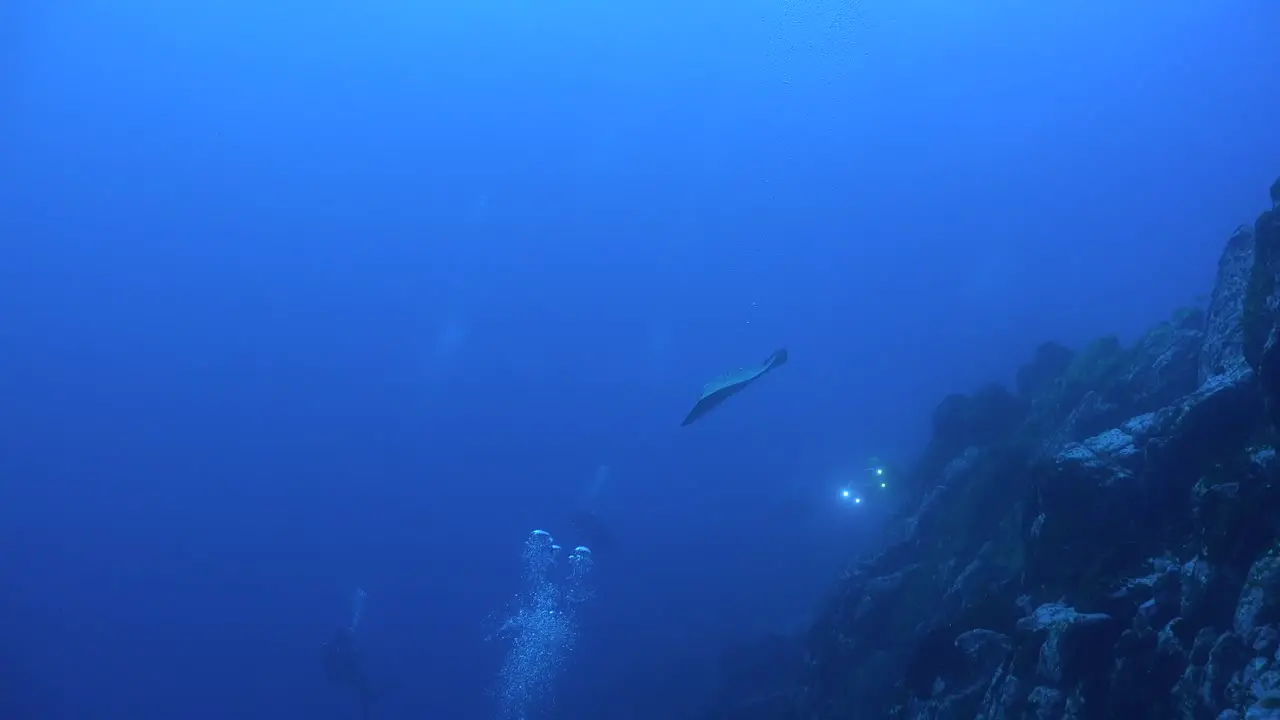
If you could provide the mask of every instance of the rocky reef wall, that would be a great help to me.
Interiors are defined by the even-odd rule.
[[[913,497],[880,551],[850,567],[784,671],[786,682],[759,701],[743,696],[712,713],[721,720],[847,720],[884,717],[917,720],[1214,720],[1280,718],[1280,347],[1280,179],[1271,189],[1271,208],[1227,239],[1208,307],[1178,310],[1129,347],[1105,337],[1077,351],[1045,343],[1019,373],[1013,391],[994,385],[944,399],[933,415],[933,439],[912,476]]]

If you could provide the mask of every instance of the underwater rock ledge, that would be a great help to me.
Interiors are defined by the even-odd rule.
[[[1015,391],[994,385],[943,400],[934,414],[932,439],[911,477],[912,499],[878,552],[850,567],[779,675],[785,686],[766,694],[732,690],[709,716],[721,720],[840,720],[878,717],[917,720],[1170,720],[1280,719],[1280,395],[1280,186],[1276,180],[1267,210],[1226,240],[1208,309],[1180,309],[1129,347],[1105,337],[1075,352],[1048,342],[1018,374]]]

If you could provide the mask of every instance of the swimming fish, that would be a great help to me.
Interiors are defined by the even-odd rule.
[[[680,426],[687,426],[699,419],[729,397],[739,392],[763,375],[784,364],[788,358],[788,352],[784,347],[776,350],[757,366],[730,373],[704,386],[701,396],[683,420]]]

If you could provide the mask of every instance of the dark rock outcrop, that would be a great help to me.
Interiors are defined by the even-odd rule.
[[[1016,376],[1016,387],[1018,396],[1029,399],[1042,396],[1051,390],[1054,383],[1063,377],[1075,357],[1075,352],[1055,342],[1046,342],[1037,348],[1033,360],[1019,369]]]
[[[914,495],[877,552],[850,566],[808,634],[802,670],[783,697],[771,696],[769,711],[748,717],[775,720],[833,720],[886,717],[920,720],[1280,719],[1280,462],[1280,188],[1271,187],[1272,207],[1231,236],[1223,251],[1208,308],[1180,310],[1129,346],[1107,337],[1074,352],[1050,342],[1017,375],[1016,393],[994,386],[944,399],[933,415],[933,437],[913,474]],[[748,716],[719,712],[726,720]]]

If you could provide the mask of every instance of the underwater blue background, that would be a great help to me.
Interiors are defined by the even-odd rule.
[[[355,706],[321,676],[317,649],[347,618],[353,588],[369,592],[364,628],[370,665],[389,682],[380,718],[489,718],[500,648],[483,640],[520,586],[520,543],[538,526],[571,539],[565,520],[602,464],[610,469],[598,506],[618,540],[595,554],[595,596],[581,611],[581,640],[559,679],[555,718],[675,718],[698,709],[714,691],[718,658],[726,644],[801,627],[845,562],[873,541],[886,508],[842,505],[835,491],[875,455],[906,465],[926,438],[930,411],[945,394],[1009,377],[1043,339],[1079,344],[1105,332],[1127,338],[1207,291],[1224,237],[1255,214],[1280,161],[1280,77],[1274,39],[1280,6],[1259,0],[1140,2],[770,1],[211,2],[18,0],[0,10],[0,684],[10,718],[352,718]],[[785,345],[791,362],[694,426],[677,427],[704,382]]]

